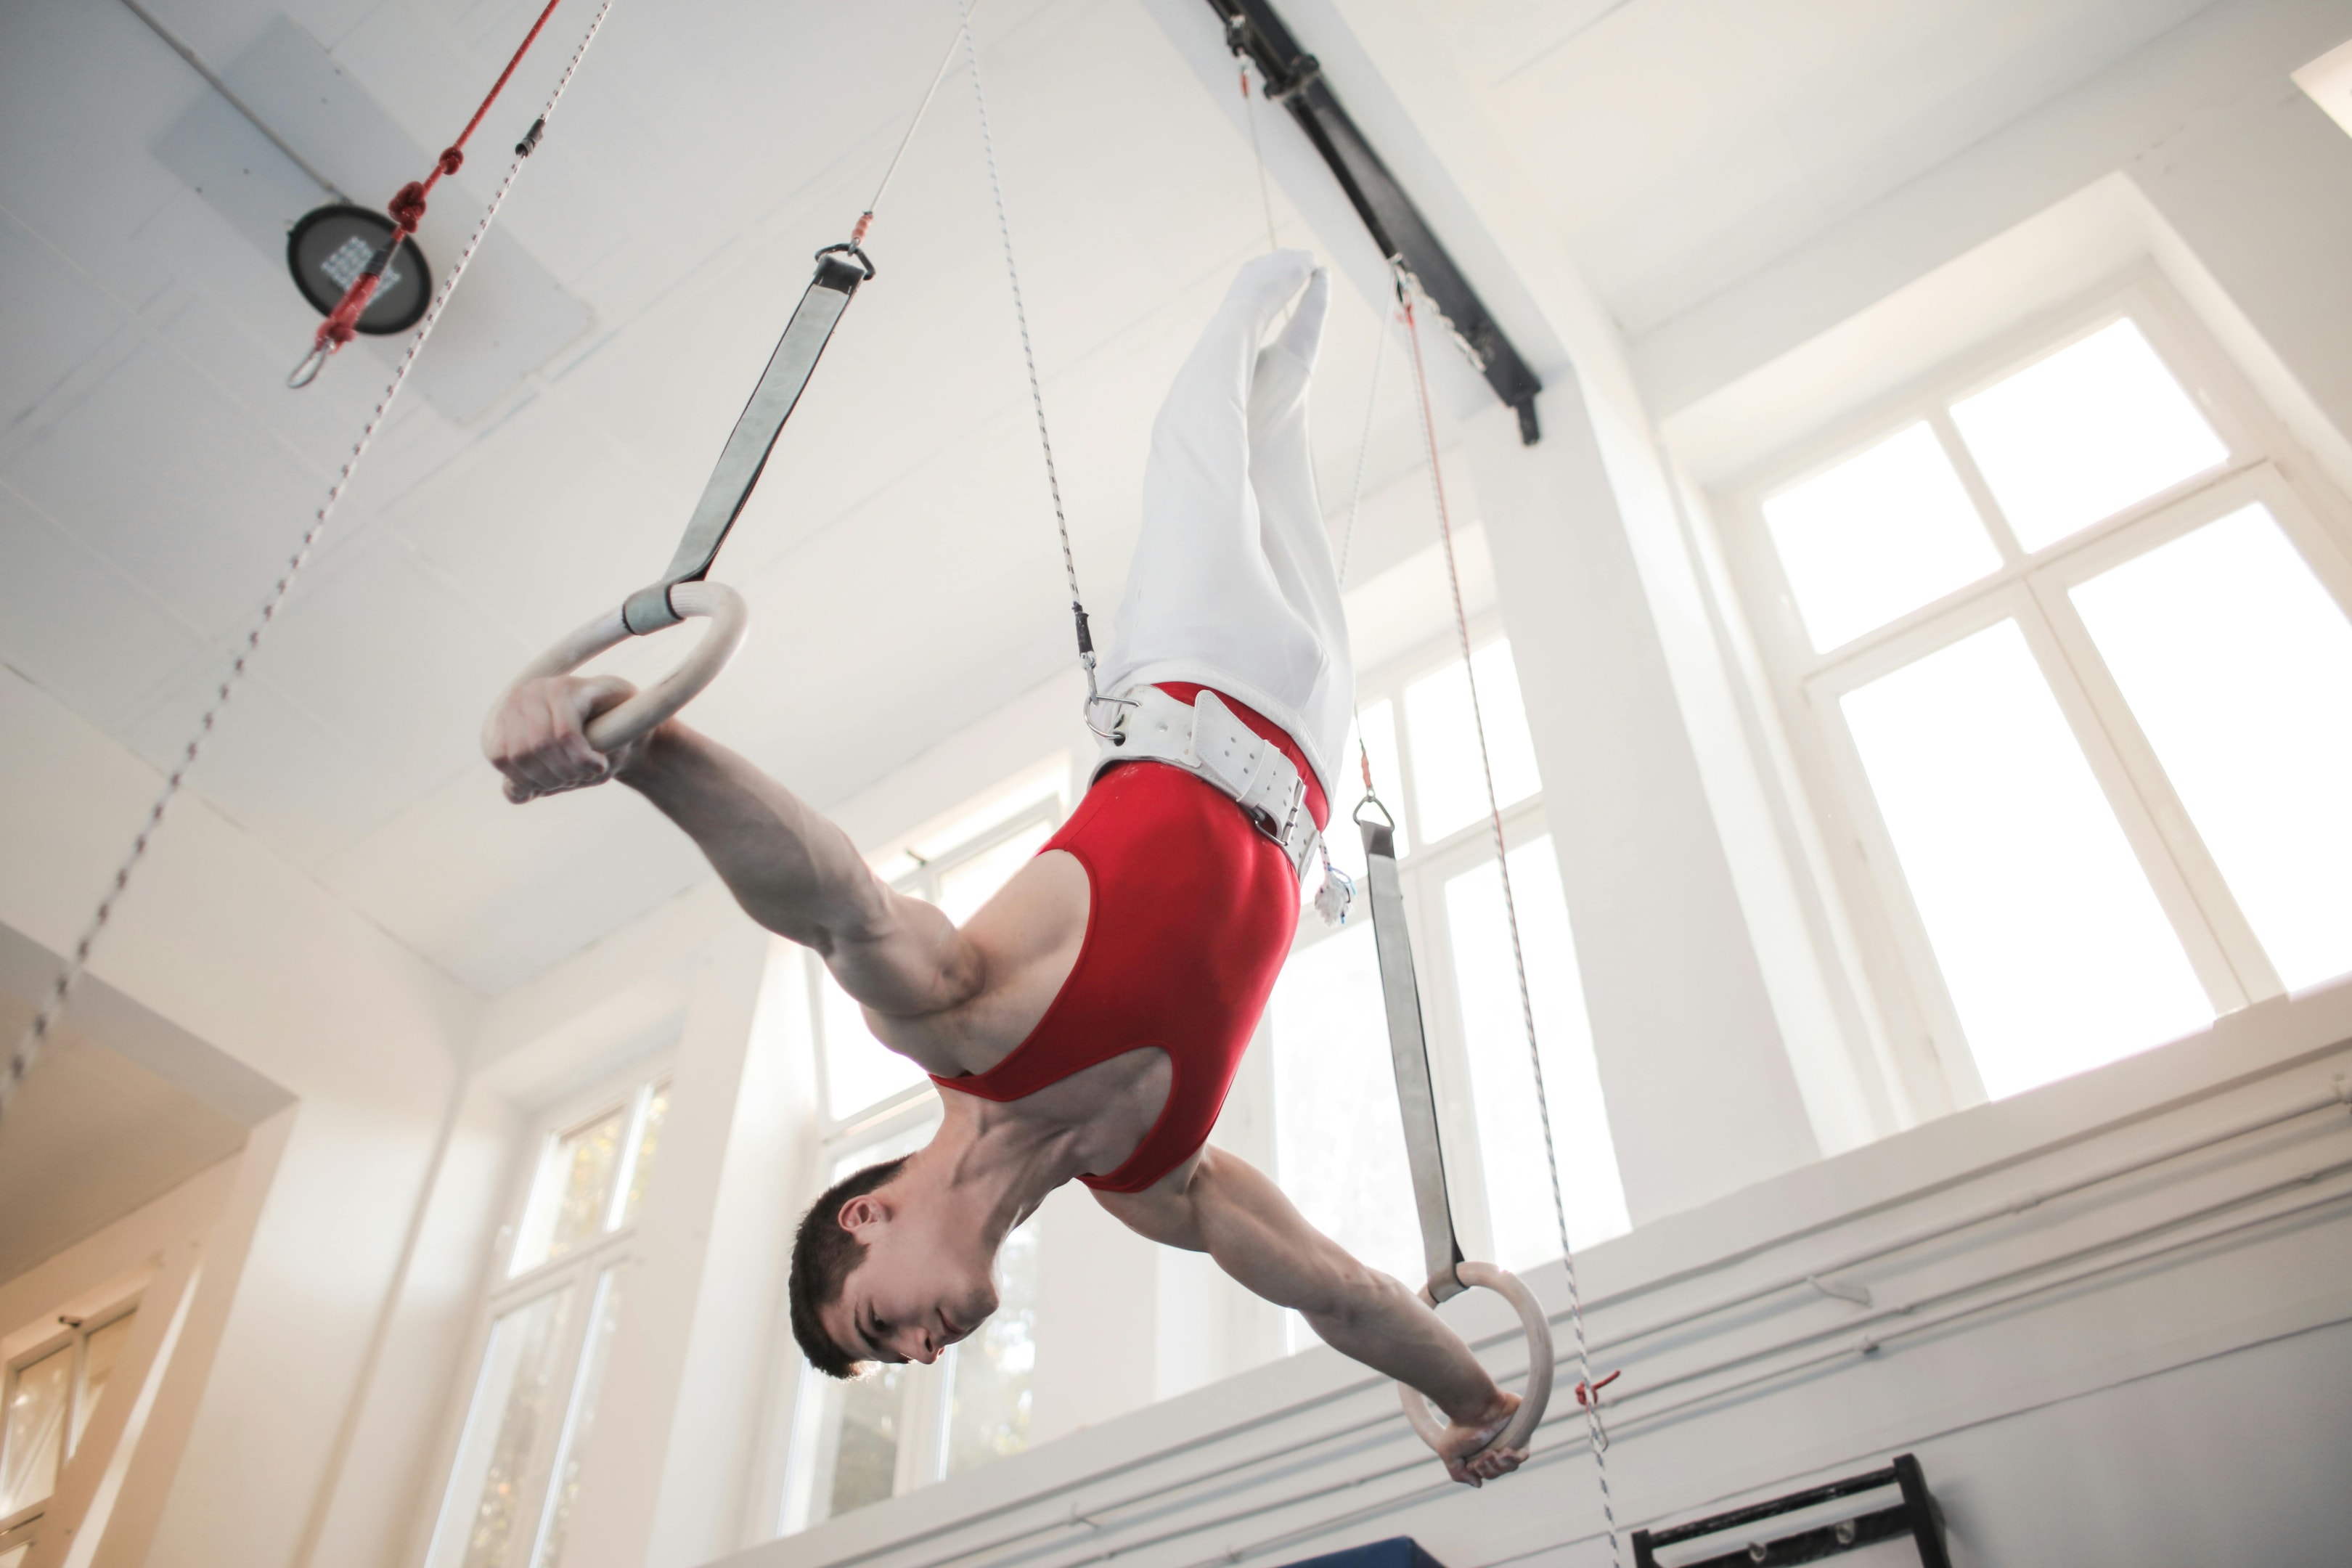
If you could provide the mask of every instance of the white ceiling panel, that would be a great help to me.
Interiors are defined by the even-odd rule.
[[[0,483],[0,659],[100,725],[120,722],[152,694],[157,683],[202,651],[201,640],[157,599],[59,530],[14,490]]]
[[[270,633],[267,671],[273,687],[299,705],[371,768],[413,795],[436,786],[459,769],[478,764],[478,736],[481,716],[517,668],[535,650],[456,595],[396,540],[383,534],[334,563],[333,570],[303,584]]]
[[[320,479],[176,354],[143,342],[93,386],[41,410],[0,464],[0,477],[116,567],[169,604],[197,630],[217,637],[238,626],[256,609],[318,499]]]
[[[612,785],[515,806],[501,799],[496,779],[487,768],[454,778],[323,869],[321,879],[396,937],[468,986],[488,994],[503,991],[709,876],[692,844],[632,794]]]
[[[118,312],[100,298],[65,260],[5,209],[0,209],[0,273],[11,285],[6,354],[0,354],[0,445],[8,442],[33,409],[121,331]]]
[[[77,268],[116,292],[115,273],[127,262],[143,275],[147,258],[131,256],[124,242],[183,187],[144,153],[147,141],[208,89],[121,5],[84,5],[59,0],[13,0],[0,8],[0,146],[10,151],[0,162],[0,205],[31,225]]]
[[[371,766],[311,714],[259,677],[250,677],[237,686],[190,775],[190,787],[225,816],[257,834],[295,863],[312,870],[394,815],[415,793],[407,780]],[[129,720],[112,728],[118,738],[162,772],[175,766],[234,656],[226,650],[190,660],[168,685]]]

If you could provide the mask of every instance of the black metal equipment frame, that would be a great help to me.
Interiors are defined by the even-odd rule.
[[[1880,1542],[1911,1536],[1924,1568],[1950,1568],[1941,1510],[1928,1491],[1920,1465],[1912,1454],[1895,1456],[1889,1467],[1664,1530],[1633,1531],[1632,1541],[1636,1568],[1658,1568],[1654,1549],[1715,1534],[1843,1498],[1890,1487],[1899,1488],[1902,1500],[1893,1506],[1776,1539],[1746,1542],[1737,1551],[1686,1564],[1682,1568],[1775,1568],[1812,1562]]]
[[[1208,0],[1224,24],[1229,47],[1254,61],[1269,100],[1284,103],[1330,169],[1385,258],[1409,271],[1439,310],[1498,397],[1517,412],[1523,443],[1533,446],[1540,436],[1535,400],[1542,387],[1413,204],[1335,95],[1314,56],[1305,53],[1266,0]]]

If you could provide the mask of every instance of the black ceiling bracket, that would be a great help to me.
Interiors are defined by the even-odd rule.
[[[1522,441],[1532,446],[1540,436],[1535,400],[1541,385],[1405,192],[1343,107],[1314,57],[1304,52],[1266,0],[1207,0],[1223,24],[1228,47],[1254,63],[1268,100],[1285,105],[1331,171],[1383,256],[1417,283],[1498,397],[1517,412]]]

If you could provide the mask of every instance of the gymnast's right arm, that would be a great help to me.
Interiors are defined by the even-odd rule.
[[[696,841],[747,913],[765,928],[817,952],[849,994],[878,1013],[912,1019],[956,1006],[979,991],[984,968],[977,950],[937,907],[897,892],[878,879],[842,830],[739,755],[673,720],[614,754],[598,753],[585,740],[585,721],[629,696],[634,689],[614,678],[557,678],[525,682],[492,712],[482,735],[485,754],[505,777],[508,798],[518,802],[615,779],[643,795]]]

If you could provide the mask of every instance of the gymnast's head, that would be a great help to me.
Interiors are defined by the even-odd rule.
[[[850,1378],[871,1362],[932,1362],[996,1310],[991,1250],[968,1218],[932,1196],[919,1153],[863,1168],[822,1194],[802,1219],[792,1251],[788,1294],[793,1335],[810,1363],[831,1377]]]

